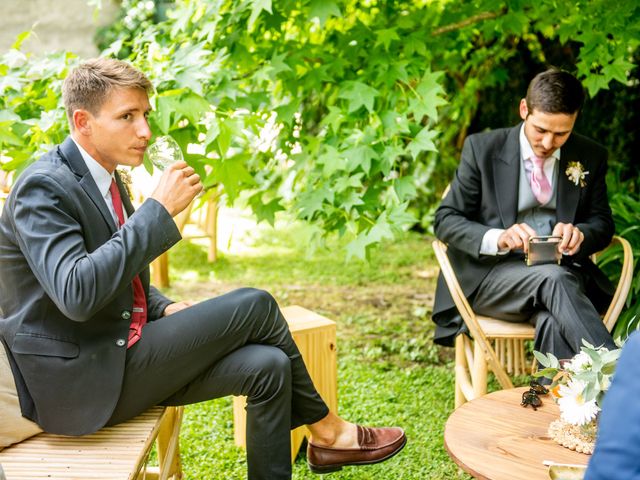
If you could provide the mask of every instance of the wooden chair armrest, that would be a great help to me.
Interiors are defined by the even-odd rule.
[[[612,300],[603,318],[603,320],[609,332],[611,332],[625,304],[632,282],[634,262],[632,249],[630,244],[625,238],[615,235],[606,250],[616,245],[620,245],[623,251],[623,257],[621,271],[617,286]]]
[[[495,352],[491,346],[467,300],[454,272],[447,255],[447,246],[441,241],[436,239],[432,243],[433,248],[442,273],[450,293],[459,312],[468,328],[475,342],[478,342],[481,346],[488,363],[502,388],[513,388],[513,384],[500,362]]]

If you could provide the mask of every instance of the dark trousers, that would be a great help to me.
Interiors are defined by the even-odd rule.
[[[580,351],[583,339],[596,346],[603,345],[611,349],[616,347],[598,312],[585,293],[584,283],[585,279],[577,272],[567,267],[553,264],[533,266],[528,266],[520,259],[507,259],[495,265],[480,285],[472,300],[472,308],[476,313],[509,321],[518,322],[530,321],[536,328],[534,349],[544,353],[552,353],[560,359],[570,358]]]
[[[247,395],[247,458],[249,479],[291,479],[290,430],[301,425],[314,423],[328,415],[328,408],[315,389],[283,316],[273,298],[266,292],[254,289],[240,289],[151,322],[144,327],[141,339],[127,353],[124,381],[121,396],[108,424],[112,425],[128,420],[154,405],[185,405],[230,395]]]

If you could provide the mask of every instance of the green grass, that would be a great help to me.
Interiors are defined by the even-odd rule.
[[[431,340],[433,329],[430,315],[436,271],[428,237],[410,233],[373,251],[369,264],[358,261],[345,262],[344,248],[336,241],[309,256],[310,229],[304,226],[283,223],[273,229],[267,226],[256,227],[233,239],[230,245],[243,247],[223,254],[215,264],[206,262],[206,248],[191,242],[182,242],[172,250],[170,257],[172,288],[166,292],[177,299],[190,298],[200,299],[219,294],[241,286],[252,286],[269,290],[281,305],[298,304],[321,313],[336,321],[338,332],[338,354],[339,414],[348,420],[370,425],[400,425],[407,431],[408,444],[398,456],[379,465],[346,468],[325,478],[333,480],[350,479],[434,479],[467,478],[448,457],[443,445],[444,424],[453,407],[453,375],[452,350],[436,347]],[[234,446],[231,397],[187,407],[181,438],[182,459],[185,479],[241,479],[246,477],[246,464],[243,450]],[[320,479],[307,469],[303,451],[294,465],[293,479]]]

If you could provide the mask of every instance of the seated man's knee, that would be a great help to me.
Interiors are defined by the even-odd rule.
[[[252,307],[257,307],[269,310],[273,308],[277,308],[277,303],[272,295],[268,292],[264,290],[253,288],[243,288],[238,290],[238,292],[242,297],[243,302]]]
[[[255,382],[250,395],[255,398],[270,396],[280,391],[291,383],[291,363],[289,358],[283,351],[276,347],[260,345],[256,345],[252,352],[257,368],[254,378]]]
[[[545,282],[553,285],[577,283],[577,277],[569,270],[565,267],[553,264],[541,265],[536,267],[538,275],[542,277]]]

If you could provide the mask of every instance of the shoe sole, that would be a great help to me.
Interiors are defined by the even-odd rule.
[[[346,463],[321,466],[314,465],[308,462],[308,466],[311,472],[317,474],[325,474],[334,472],[339,471],[344,467],[349,466],[355,466],[370,465],[379,463],[387,460],[391,458],[397,454],[403,449],[407,442],[407,438],[405,436],[403,443],[394,451],[385,457],[371,461],[353,462]]]

